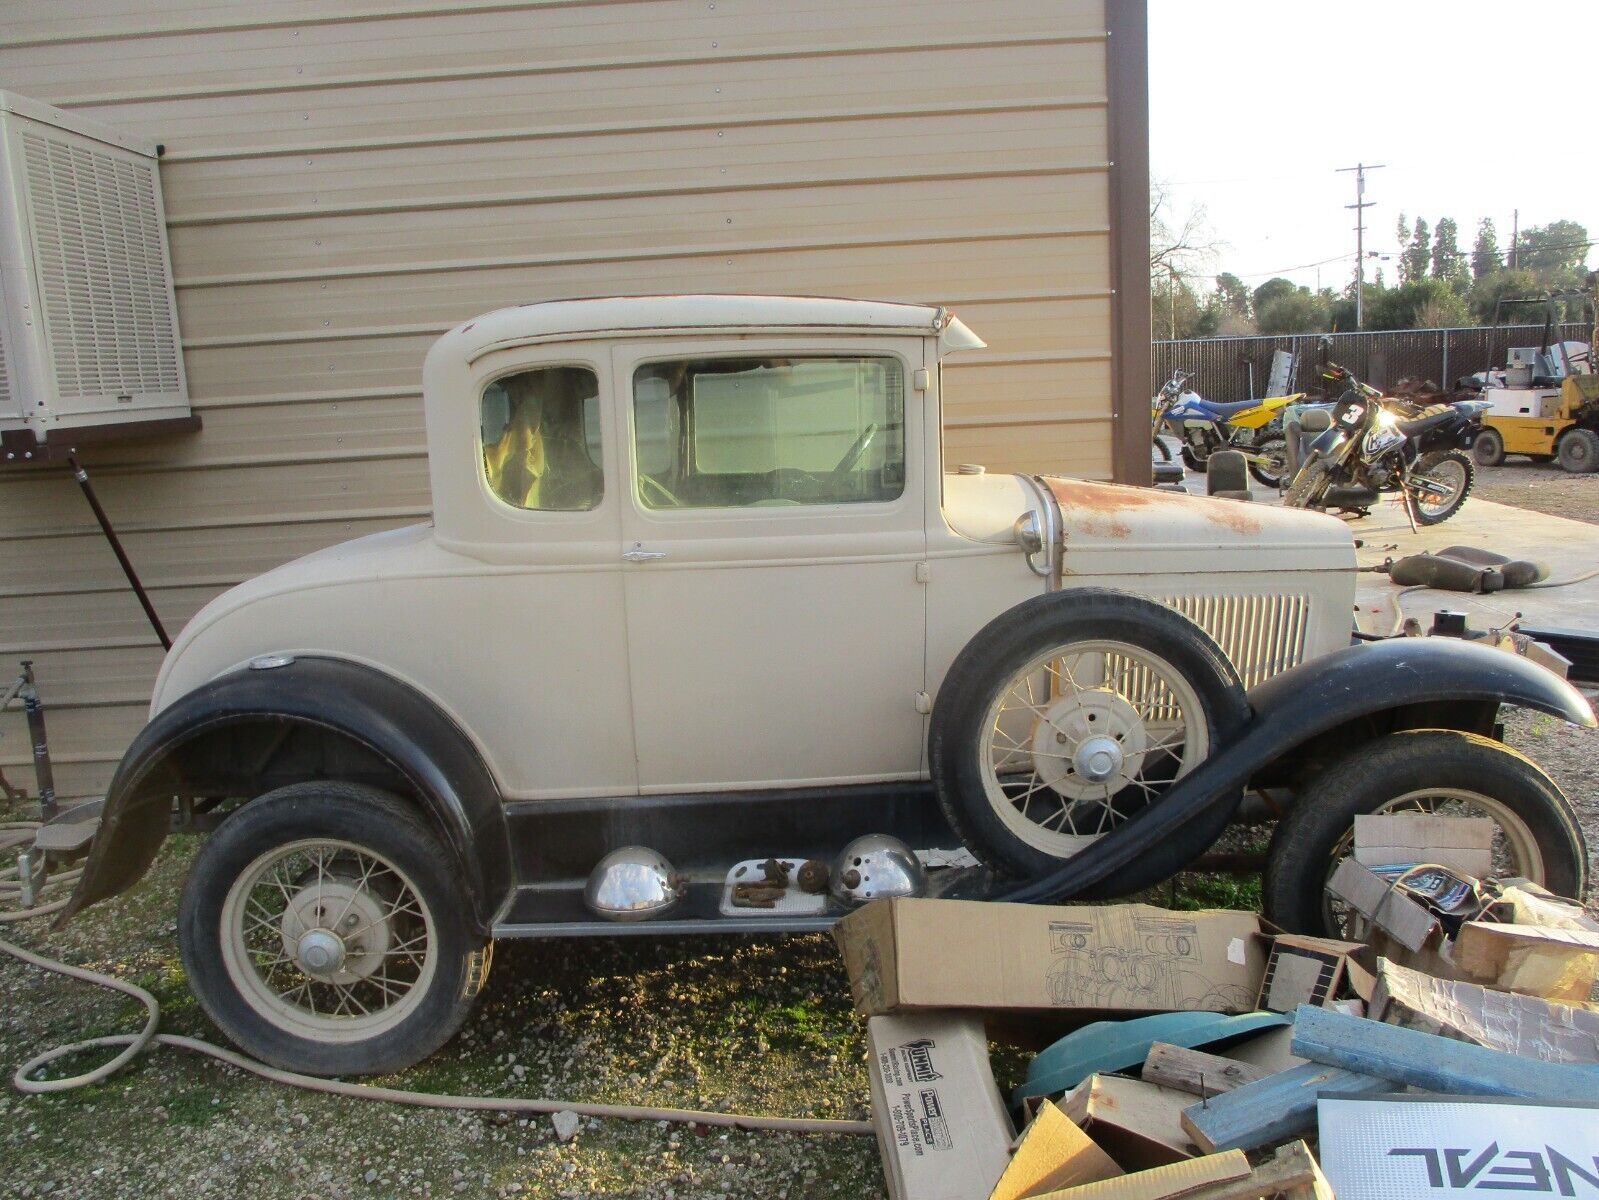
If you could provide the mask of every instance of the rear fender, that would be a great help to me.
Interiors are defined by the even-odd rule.
[[[1236,808],[1241,790],[1268,765],[1339,726],[1427,705],[1434,714],[1479,714],[1485,705],[1509,704],[1529,708],[1588,727],[1597,725],[1592,707],[1573,687],[1542,667],[1506,652],[1452,639],[1397,638],[1352,646],[1283,672],[1249,691],[1252,718],[1236,739],[1178,782],[1160,803],[1096,841],[1049,876],[1029,882],[994,898],[1020,902],[1046,902],[1074,896],[1127,866],[1155,840],[1183,836],[1221,805]]]
[[[83,908],[128,889],[144,875],[168,832],[173,797],[247,796],[307,778],[339,778],[341,761],[420,806],[460,869],[479,930],[486,931],[510,890],[511,872],[505,821],[498,788],[472,741],[437,705],[412,687],[370,667],[331,658],[301,658],[271,670],[236,670],[209,682],[166,708],[140,732],[123,758],[107,793],[102,819],[79,882],[59,922],[64,923]],[[314,753],[284,764],[285,754],[310,745]],[[251,754],[228,759],[227,749],[247,744]]]

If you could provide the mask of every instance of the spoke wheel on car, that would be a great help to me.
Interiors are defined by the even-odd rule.
[[[367,1037],[398,1025],[415,1006],[438,968],[433,916],[408,878],[392,863],[347,841],[307,839],[265,852],[238,877],[223,903],[222,922],[222,961],[240,994],[268,1020],[319,1039],[340,1041]]]
[[[1149,805],[1204,757],[1209,747],[1208,724],[1195,689],[1172,664],[1156,654],[1125,642],[1090,640],[1050,648],[1015,672],[992,702],[985,720],[981,755],[987,799],[1019,838],[1047,853],[1065,858]]]
[[[1149,599],[1105,589],[1076,588],[1031,599],[994,619],[962,650],[941,685],[930,728],[929,763],[937,797],[953,828],[971,850],[1005,875],[1027,879],[1048,873],[1095,841],[1160,804],[1174,785],[1242,727],[1250,713],[1236,672],[1208,634],[1179,612]],[[1191,824],[1182,837],[1154,841],[1134,864],[1080,894],[1091,897],[1126,894],[1156,884],[1197,857],[1224,827],[1233,809],[1222,803]]]
[[[475,925],[459,862],[429,826],[419,809],[396,796],[365,785],[330,781],[291,784],[251,801],[226,818],[197,854],[183,892],[178,925],[180,947],[189,983],[205,1011],[243,1051],[281,1068],[318,1075],[351,1075],[399,1070],[427,1056],[460,1028],[483,977],[485,938]]]
[[[1500,878],[1522,876],[1560,895],[1578,897],[1585,893],[1588,864],[1586,847],[1576,816],[1560,789],[1535,763],[1503,744],[1478,735],[1452,730],[1415,730],[1389,734],[1357,746],[1321,769],[1279,822],[1271,840],[1263,882],[1264,914],[1288,931],[1360,939],[1360,919],[1327,893],[1326,885],[1341,862],[1352,853],[1356,817],[1367,814],[1406,812],[1492,820],[1491,871]]]

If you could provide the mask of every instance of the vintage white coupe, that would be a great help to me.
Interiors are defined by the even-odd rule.
[[[1511,866],[1571,895],[1585,887],[1586,857],[1566,800],[1538,768],[1491,740],[1502,701],[1592,724],[1589,706],[1563,682],[1515,657],[1459,643],[1416,639],[1351,646],[1354,552],[1348,528],[1331,517],[1139,488],[980,471],[943,460],[940,360],[984,344],[939,307],[810,298],[678,296],[548,302],[500,310],[453,328],[431,350],[423,372],[434,520],[313,553],[223,594],[190,622],[164,662],[147,725],[116,774],[71,912],[133,885],[174,823],[214,831],[193,863],[178,926],[190,981],[206,1009],[231,1038],[270,1063],[330,1074],[394,1069],[432,1052],[463,1022],[495,936],[823,928],[862,898],[906,889],[1030,900],[1123,894],[1160,881],[1204,852],[1252,792],[1283,812],[1266,879],[1271,916],[1302,929],[1322,922],[1322,884],[1359,811],[1469,805],[1498,819]],[[920,859],[965,848],[985,866],[923,872]]]

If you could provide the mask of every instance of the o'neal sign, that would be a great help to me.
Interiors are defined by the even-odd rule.
[[[1599,1106],[1481,1098],[1397,1097],[1319,1100],[1318,1115],[1322,1167],[1340,1200],[1432,1200],[1476,1194],[1483,1200],[1505,1193],[1570,1200],[1599,1200]]]

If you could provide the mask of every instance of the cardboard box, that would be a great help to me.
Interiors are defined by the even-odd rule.
[[[833,930],[849,974],[856,1007],[866,1015],[934,1009],[1031,1010],[1064,1011],[1085,1016],[1192,1010],[1238,1013],[1253,1011],[1267,956],[1258,916],[1241,911],[1175,912],[1144,905],[1050,906],[928,899],[896,899],[871,903],[840,921]]]
[[[1432,911],[1351,857],[1342,860],[1327,885],[1329,892],[1347,903],[1403,947],[1414,952],[1435,949],[1442,941],[1442,929]]]
[[[1113,1178],[1122,1174],[1120,1167],[1052,1102],[1045,1100],[1038,1107],[1032,1121],[1024,1132],[1009,1164],[989,1196],[989,1200],[1020,1200],[1040,1194]]]
[[[1061,1101],[1061,1109],[1122,1167],[1130,1172],[1182,1161],[1201,1153],[1181,1125],[1182,1111],[1196,1100],[1189,1093],[1122,1076],[1094,1074],[1082,1082]]]
[[[1301,1004],[1331,1007],[1336,1003],[1350,974],[1350,957],[1366,948],[1363,944],[1299,935],[1281,934],[1273,938],[1257,1003],[1260,1009],[1282,1013],[1292,1012]]]
[[[1450,957],[1460,977],[1470,982],[1571,1004],[1593,1003],[1599,990],[1599,934],[1588,930],[1524,925],[1469,922],[1461,926],[1450,949]]]
[[[1357,814],[1354,819],[1354,858],[1362,864],[1369,866],[1433,863],[1479,879],[1492,873],[1492,843],[1497,824],[1487,817],[1459,817],[1417,813]]]
[[[1542,1061],[1572,1063],[1599,1063],[1599,1012],[1466,983],[1441,979],[1380,959],[1376,988],[1371,1007],[1371,1016],[1386,1023],[1419,1030]]]
[[[980,1018],[943,1013],[872,1017],[867,1024],[872,1115],[891,1200],[967,1200],[988,1195],[1007,1167],[1014,1131],[991,1072],[987,1039]]]
[[[1206,1197],[1218,1191],[1234,1200],[1257,1196],[1248,1186],[1251,1176],[1248,1158],[1240,1151],[1230,1151],[1159,1167],[1112,1179],[1037,1195],[1032,1200],[1169,1200],[1192,1195]],[[1275,1195],[1279,1189],[1268,1187],[1260,1190],[1259,1195]]]

